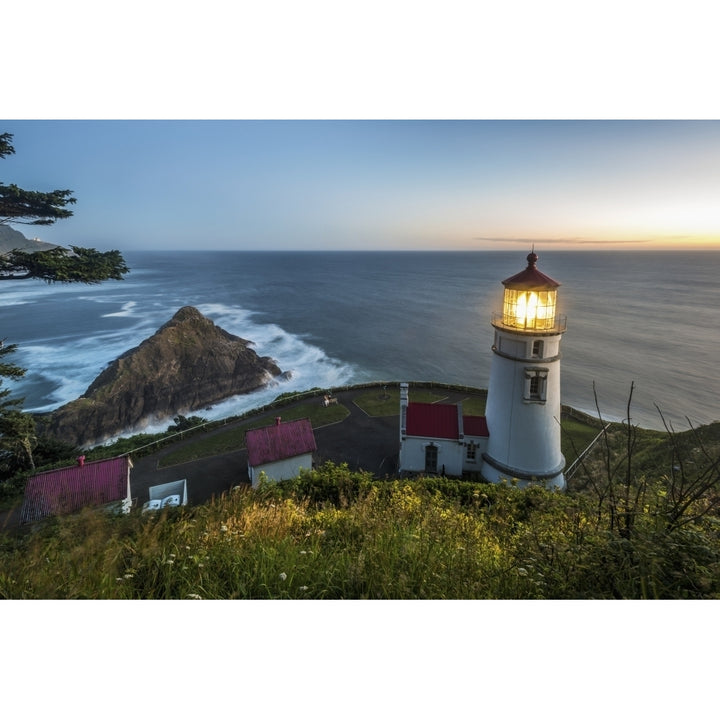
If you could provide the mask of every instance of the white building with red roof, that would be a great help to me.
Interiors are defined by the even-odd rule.
[[[560,343],[566,328],[566,317],[557,313],[557,289],[561,284],[536,269],[538,257],[533,251],[527,257],[527,268],[503,281],[503,310],[493,314],[494,341],[485,417],[463,416],[462,405],[409,403],[407,383],[401,384],[401,404],[399,471],[458,476],[476,470],[488,483],[513,482],[520,487],[540,483],[552,488],[563,489],[565,461],[561,447]]]
[[[132,504],[130,485],[130,471],[132,463],[129,457],[125,456],[85,463],[84,457],[78,458],[77,465],[40,473],[30,478],[26,485],[20,519],[21,523],[33,522],[50,516],[63,515],[78,511],[84,507],[103,507],[120,512],[129,512]]]
[[[486,450],[488,438],[487,422],[483,416],[463,415],[462,404],[409,402],[407,383],[401,383],[401,409],[399,471],[460,476],[465,472],[479,472],[482,464],[482,455]]]
[[[302,469],[312,469],[312,454],[317,448],[311,422],[306,418],[283,423],[278,416],[274,425],[248,430],[245,435],[248,458],[248,474],[253,487],[257,487],[262,473],[269,480],[279,481],[296,477]]]

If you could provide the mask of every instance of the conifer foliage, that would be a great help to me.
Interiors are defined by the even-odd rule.
[[[79,282],[94,284],[110,279],[120,280],[129,270],[120,252],[116,250],[104,252],[72,245],[70,249],[58,247],[43,251],[29,252],[14,250],[0,256],[0,280],[12,280],[36,278],[50,283],[59,282]],[[46,192],[23,189],[14,184],[0,183],[0,224],[53,225],[57,220],[71,217],[73,213],[68,207],[76,202],[71,190],[59,189]],[[0,136],[0,160],[16,153],[12,144],[13,134],[3,132]]]

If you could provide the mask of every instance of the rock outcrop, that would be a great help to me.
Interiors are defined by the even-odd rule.
[[[39,429],[48,436],[83,447],[94,445],[125,432],[139,431],[150,422],[156,422],[202,408],[235,395],[252,392],[283,373],[269,357],[259,357],[249,346],[249,342],[218,327],[195,308],[187,306],[179,310],[174,317],[152,336],[111,363],[93,382],[82,397],[63,406],[43,417]]]

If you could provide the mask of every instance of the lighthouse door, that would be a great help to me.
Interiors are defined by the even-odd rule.
[[[437,473],[438,446],[432,444],[425,447],[425,472],[432,473]]]

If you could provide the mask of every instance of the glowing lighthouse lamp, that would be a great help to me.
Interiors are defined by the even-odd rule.
[[[532,251],[527,257],[528,265],[525,270],[503,281],[504,292],[502,313],[493,314],[492,324],[495,330],[486,412],[489,434],[487,450],[483,455],[482,473],[486,480],[493,482],[516,482],[521,486],[538,482],[550,487],[565,488],[563,472],[566,463],[561,451],[560,412],[560,342],[565,329],[565,318],[556,314],[558,282],[540,272],[536,267],[538,256]]]

